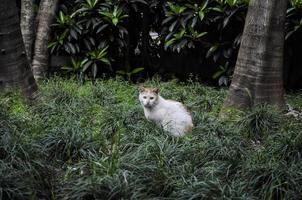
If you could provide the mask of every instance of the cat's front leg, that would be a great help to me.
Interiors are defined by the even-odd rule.
[[[148,121],[151,121],[150,112],[148,112],[148,111],[144,109],[144,113],[145,117]]]

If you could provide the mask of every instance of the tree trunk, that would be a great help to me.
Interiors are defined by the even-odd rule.
[[[35,99],[38,93],[38,89],[27,59],[21,33],[19,17],[18,16],[18,10],[16,6],[16,2],[11,0],[2,0],[0,7],[0,50],[1,48],[0,57],[0,90],[13,86],[17,86],[21,87],[22,93],[29,99]]]
[[[48,44],[50,36],[51,31],[50,26],[55,16],[55,13],[58,2],[58,0],[42,0],[40,3],[38,14],[38,21],[36,38],[35,42],[34,55],[32,65],[33,72],[36,79],[39,79],[45,77],[46,71],[48,67]]]
[[[240,48],[233,78],[228,95],[224,103],[224,107],[233,107],[239,109],[255,106],[255,105],[267,103],[268,104],[274,105],[282,109],[285,105],[282,73],[283,69],[284,34],[285,33],[284,29],[287,5],[287,0],[251,0],[250,3],[243,34]]]
[[[25,47],[26,52],[30,65],[32,61],[32,50],[34,39],[34,19],[35,21],[34,7],[33,0],[21,0],[21,18],[20,22],[21,30]]]

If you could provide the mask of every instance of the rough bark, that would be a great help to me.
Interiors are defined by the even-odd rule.
[[[21,16],[20,23],[22,35],[24,43],[27,56],[28,59],[30,64],[32,61],[32,51],[35,34],[34,36],[34,19],[35,21],[34,7],[33,0],[21,0]]]
[[[233,107],[239,109],[250,107],[259,104],[269,104],[274,105],[282,109],[285,105],[282,73],[283,69],[284,34],[284,27],[287,4],[287,0],[251,0],[250,3],[243,34],[240,48],[232,81],[227,98],[224,103],[224,107]]]
[[[55,12],[57,7],[58,1],[59,0],[42,0],[40,3],[38,14],[38,20],[36,37],[35,41],[34,54],[32,65],[33,72],[36,79],[39,79],[44,78],[48,67],[48,59],[49,55],[48,52],[48,48],[47,48],[50,37],[50,30],[51,32],[50,26],[55,16]]]
[[[20,23],[18,15],[18,10],[16,6],[16,2],[9,0],[2,0],[0,7],[0,50],[1,48],[0,57],[0,90],[10,87],[14,87],[19,86],[23,94],[29,99],[35,99],[38,93],[38,89],[27,59],[24,46],[20,27]]]

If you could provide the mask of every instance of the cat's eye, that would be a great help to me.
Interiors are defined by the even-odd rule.
[[[144,96],[142,97],[145,99],[148,97]]]
[[[150,97],[150,100],[153,100],[154,98],[155,97]]]

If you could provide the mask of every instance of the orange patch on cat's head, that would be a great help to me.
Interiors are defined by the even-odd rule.
[[[149,88],[141,86],[139,88],[139,92],[141,93],[146,92],[158,94],[159,92],[159,88]]]

